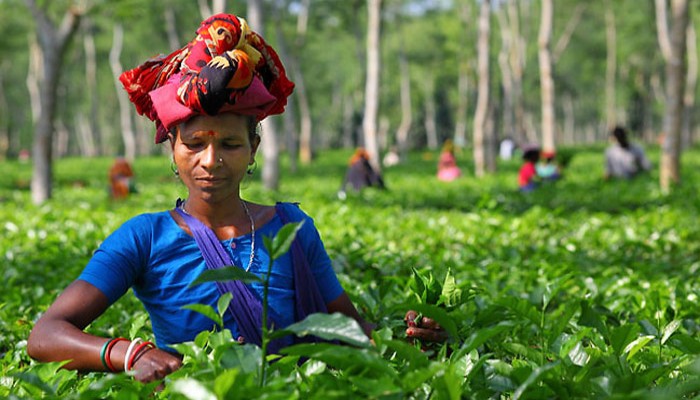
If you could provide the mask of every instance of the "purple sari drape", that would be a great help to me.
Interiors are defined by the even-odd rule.
[[[252,343],[260,346],[262,342],[262,301],[243,283],[236,280],[215,283],[221,294],[229,292],[234,296],[227,310],[237,323],[239,331],[247,343]],[[300,321],[310,314],[318,312],[327,312],[326,306],[311,270],[298,238],[295,238],[291,247],[292,265],[294,273],[295,305],[295,321]],[[215,269],[233,266],[233,262],[229,254],[224,248],[214,232],[200,221],[183,211],[178,200],[176,210],[188,226],[202,254],[208,269]],[[276,211],[283,225],[291,222],[283,210],[281,203],[277,203]],[[282,340],[272,340],[268,346],[269,353],[278,353],[282,345]],[[301,339],[296,337],[295,342],[306,342],[316,340],[308,337]],[[272,320],[267,320],[268,327],[272,326]]]

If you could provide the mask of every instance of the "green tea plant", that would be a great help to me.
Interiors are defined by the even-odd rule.
[[[700,284],[696,278],[700,267],[700,199],[696,192],[700,172],[699,149],[683,154],[683,183],[669,196],[659,193],[656,172],[631,181],[603,182],[601,149],[578,149],[571,157],[562,180],[525,196],[516,190],[517,160],[499,164],[499,173],[478,180],[468,175],[450,183],[434,181],[435,161],[413,153],[406,163],[383,171],[389,191],[365,191],[341,201],[336,198],[348,152],[327,152],[294,174],[285,171],[279,192],[267,192],[255,178],[245,185],[244,197],[259,202],[296,201],[314,218],[339,279],[362,314],[378,324],[371,345],[306,344],[291,346],[275,356],[265,356],[261,348],[236,343],[226,330],[203,332],[191,343],[177,345],[185,360],[182,368],[166,378],[163,390],[136,382],[124,374],[80,373],[59,369],[60,363],[39,364],[26,357],[26,340],[33,323],[82,268],[104,237],[133,215],[170,208],[184,190],[170,174],[165,157],[139,158],[134,164],[139,193],[124,202],[110,202],[98,167],[106,169],[110,160],[58,160],[55,199],[39,207],[31,205],[26,179],[32,174],[28,166],[7,161],[0,179],[0,275],[7,284],[0,294],[0,397],[25,398],[349,398],[533,398],[696,398],[700,393]],[[151,335],[147,316],[134,296],[127,293],[87,330],[102,336]],[[434,317],[450,332],[450,340],[424,351],[405,340],[404,312],[413,307],[424,315]],[[267,335],[314,334],[346,323],[332,315],[322,321],[312,319]],[[216,310],[201,311],[216,321],[229,301],[224,296]],[[471,164],[466,154],[457,158],[464,168]],[[652,161],[658,161],[658,152],[651,150]]]

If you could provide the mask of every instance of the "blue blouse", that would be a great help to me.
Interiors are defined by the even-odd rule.
[[[196,303],[210,305],[215,309],[220,295],[214,282],[205,283],[192,287],[187,286],[207,269],[202,255],[193,237],[179,227],[168,211],[144,214],[131,218],[104,240],[93,256],[78,279],[88,282],[104,293],[111,304],[120,298],[131,286],[150,316],[157,347],[168,349],[169,345],[193,340],[200,331],[213,329],[216,325],[212,320],[197,312],[181,308],[187,305]],[[283,203],[284,210],[292,221],[305,221],[297,234],[321,293],[326,304],[343,294],[343,289],[338,281],[313,220],[294,204]],[[283,327],[295,322],[293,274],[291,255],[287,254],[274,261],[270,276],[268,302],[268,310],[274,321]],[[273,219],[255,231],[255,260],[248,271],[264,278],[270,258],[263,244],[263,236],[273,237],[283,225],[276,214]],[[229,252],[235,265],[246,268],[250,257],[251,234],[220,241]],[[224,313],[224,326],[230,330],[235,338],[239,335],[236,323],[230,313]],[[263,283],[250,284],[252,292],[262,299]]]

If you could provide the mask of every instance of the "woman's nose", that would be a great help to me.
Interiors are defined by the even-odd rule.
[[[209,168],[213,168],[217,165],[218,155],[217,149],[214,145],[210,145],[205,148],[202,158],[202,163],[205,167]]]

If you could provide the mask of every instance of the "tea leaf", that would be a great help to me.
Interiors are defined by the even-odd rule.
[[[180,308],[184,309],[188,309],[199,313],[209,318],[215,322],[218,326],[222,326],[223,324],[221,317],[211,306],[202,304],[189,304]]]
[[[311,335],[316,336],[322,339],[331,341],[336,340],[342,341],[351,345],[359,347],[369,347],[370,341],[360,326],[357,321],[340,313],[327,314],[321,313],[316,313],[308,316],[302,321],[292,324],[283,329],[277,330],[272,333],[271,338],[278,338],[290,334],[294,334],[300,337]]]
[[[302,221],[295,223],[289,223],[284,225],[277,233],[272,241],[271,245],[268,249],[271,259],[275,260],[287,252],[295,239],[296,235],[303,225],[304,221]],[[267,242],[265,246],[268,246]]]
[[[681,320],[673,320],[667,325],[663,328],[663,334],[661,339],[661,343],[662,345],[666,343],[669,338],[677,331],[681,324]]]
[[[630,359],[649,342],[654,339],[655,336],[647,335],[645,336],[641,336],[637,338],[628,344],[625,348],[623,352],[628,353],[627,357],[628,361]]]

